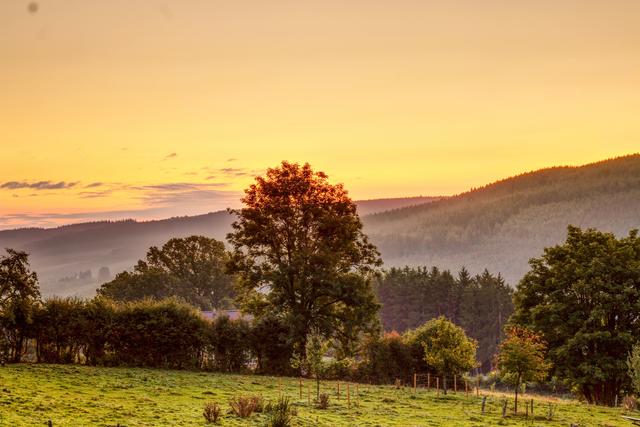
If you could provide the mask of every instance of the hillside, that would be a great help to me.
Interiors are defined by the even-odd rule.
[[[111,222],[98,222],[77,224],[48,229],[36,228],[0,231],[0,248],[8,247],[24,250],[31,254],[31,266],[39,275],[43,293],[65,295],[71,294],[92,295],[98,284],[120,271],[132,268],[136,261],[144,256],[148,248],[153,245],[160,245],[172,237],[183,237],[196,234],[204,235],[223,240],[229,231],[232,218],[225,210],[203,215],[142,222],[130,220]],[[367,200],[356,202],[361,215],[425,203],[435,199],[427,197]]]
[[[532,172],[506,179],[454,196],[440,199],[424,197],[357,201],[368,234],[381,251],[386,266],[417,265],[435,265],[457,271],[463,265],[475,273],[487,268],[494,273],[500,272],[511,285],[515,285],[527,269],[528,259],[541,253],[543,248],[564,240],[567,224],[597,228],[623,235],[633,228],[640,228],[640,155],[632,155],[578,167],[556,167]],[[143,256],[149,246],[161,244],[170,238],[198,234],[223,239],[230,227],[231,216],[222,211],[204,215],[145,222],[128,221],[85,223],[50,229],[27,229],[0,231],[0,248],[13,247],[31,252],[33,268],[39,273],[44,293],[91,295],[100,280],[130,267]],[[98,272],[101,267],[107,267],[109,271]]]
[[[464,265],[474,273],[486,268],[493,272],[501,272],[509,284],[515,285],[526,271],[528,258],[540,255],[543,248],[564,240],[568,224],[591,227],[625,236],[631,228],[640,228],[640,155],[636,154],[578,167],[555,167],[524,174],[428,204],[372,215],[365,218],[365,230],[380,250],[387,266],[414,265],[434,265],[455,270]]]

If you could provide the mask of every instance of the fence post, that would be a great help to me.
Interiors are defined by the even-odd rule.
[[[483,416],[485,413],[485,409],[487,396],[485,396],[487,395],[483,396],[482,403],[482,407],[481,412]]]
[[[307,393],[308,401],[308,405],[311,405],[310,392],[310,387],[311,386],[307,385]]]
[[[533,417],[534,413],[534,401],[532,397],[530,404],[531,406],[531,414]]]
[[[529,415],[529,402],[525,401],[525,417],[528,417]]]
[[[430,373],[427,373],[427,388],[429,392],[430,390]]]
[[[439,377],[436,377],[436,384],[437,394],[439,397]]]
[[[502,418],[504,418],[506,417],[507,407],[507,400],[505,399],[503,403],[502,414]]]
[[[301,400],[303,397],[303,381],[301,377],[299,379],[299,396]]]
[[[339,402],[340,398],[340,382],[337,382],[337,399]]]
[[[479,397],[479,388],[480,378],[478,374],[476,381],[476,396]]]
[[[454,394],[457,394],[457,375],[454,375]]]
[[[354,385],[356,386],[355,395],[355,402],[356,406],[359,406],[359,384],[357,383]]]
[[[417,387],[417,375],[418,374],[414,373],[413,378],[413,394],[416,395]]]
[[[467,398],[469,395],[468,385],[468,381],[466,379],[465,382],[465,394]]]
[[[47,423],[48,427],[52,427],[53,425],[52,421],[50,420],[49,419]]]
[[[348,409],[350,409],[350,383],[347,383],[347,397]]]

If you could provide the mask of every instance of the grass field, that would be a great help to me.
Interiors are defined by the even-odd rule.
[[[317,409],[307,403],[307,386],[313,387],[312,381],[305,381],[303,399],[299,397],[299,379],[146,369],[114,368],[98,368],[68,365],[33,365],[23,364],[0,367],[0,426],[43,426],[49,419],[56,426],[206,426],[202,413],[204,403],[212,400],[218,402],[227,411],[229,398],[238,394],[262,394],[265,400],[275,400],[282,392],[293,400],[297,409],[294,425],[303,426],[479,426],[496,425],[519,426],[631,426],[629,422],[622,420],[623,410],[590,406],[573,401],[552,400],[535,397],[535,417],[513,416],[501,417],[503,396],[491,393],[487,400],[487,414],[480,414],[480,399],[474,395],[467,397],[462,393],[437,396],[434,391],[419,390],[415,397],[410,389],[396,389],[390,386],[358,385],[359,394],[357,407],[352,384],[351,408],[347,406],[344,383],[341,388],[341,400],[336,400],[336,382],[323,382],[323,390],[332,394],[331,405],[327,410]],[[264,425],[267,415],[257,414],[248,419],[241,419],[227,413],[220,424],[230,426]],[[547,419],[549,401],[555,406],[555,414],[552,420]],[[509,413],[513,407],[509,400]]]

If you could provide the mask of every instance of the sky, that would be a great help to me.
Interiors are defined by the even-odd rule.
[[[0,5],[0,229],[31,226],[52,226],[79,221],[126,218],[147,219],[204,213],[237,205],[242,191],[259,174],[285,160],[307,163],[328,173],[333,182],[343,182],[354,199],[455,194],[512,175],[553,165],[577,165],[640,151],[640,1],[636,0],[376,0],[324,1],[204,0],[1,0]]]

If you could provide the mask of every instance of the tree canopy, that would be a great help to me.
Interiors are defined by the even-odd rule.
[[[501,343],[499,347],[499,351],[496,357],[496,366],[503,380],[515,386],[515,408],[514,410],[517,414],[518,402],[518,395],[521,384],[533,381],[544,381],[551,364],[545,361],[546,344],[540,336],[525,328],[516,327],[512,327],[508,329],[506,338]]]
[[[139,260],[132,273],[127,271],[118,274],[115,279],[102,285],[98,290],[98,294],[122,301],[130,301],[148,298],[159,299],[176,296],[202,309],[223,308],[229,305],[233,295],[233,278],[225,272],[228,255],[222,242],[202,236],[192,236],[185,238],[172,238],[160,248],[154,246],[149,249],[145,260]]]
[[[0,334],[0,359],[8,358],[16,362],[20,361],[23,346],[28,328],[32,322],[32,318],[35,305],[40,299],[40,293],[37,274],[29,269],[28,253],[11,249],[6,249],[7,255],[0,258]]]
[[[356,207],[341,184],[334,185],[329,182],[326,173],[313,171],[310,166],[283,162],[279,167],[268,169],[265,177],[256,177],[256,182],[246,189],[242,201],[245,206],[235,212],[238,217],[228,238],[233,247],[229,270],[240,275],[238,300],[244,310],[257,317],[276,314],[291,327],[291,340],[298,352],[304,352],[307,336],[312,329],[339,342],[346,353],[362,331],[376,330],[378,305],[371,285],[370,276],[381,263],[378,252],[363,233]]]
[[[443,384],[446,394],[446,376],[458,375],[477,367],[476,356],[477,342],[466,335],[463,329],[448,320],[443,316],[427,321],[423,326],[407,333],[406,338],[409,343],[418,343],[422,346],[424,353],[424,359],[427,365],[443,376]]]
[[[588,402],[612,405],[617,396],[629,386],[626,362],[627,356],[633,345],[640,337],[640,324],[637,320],[637,314],[640,309],[640,240],[635,229],[626,237],[618,239],[611,233],[605,233],[592,229],[584,230],[570,225],[566,241],[562,244],[546,249],[541,257],[530,260],[531,269],[518,285],[514,298],[515,310],[512,322],[517,325],[525,326],[542,335],[548,344],[548,359],[553,363],[553,373],[564,380],[575,391],[582,394]]]

